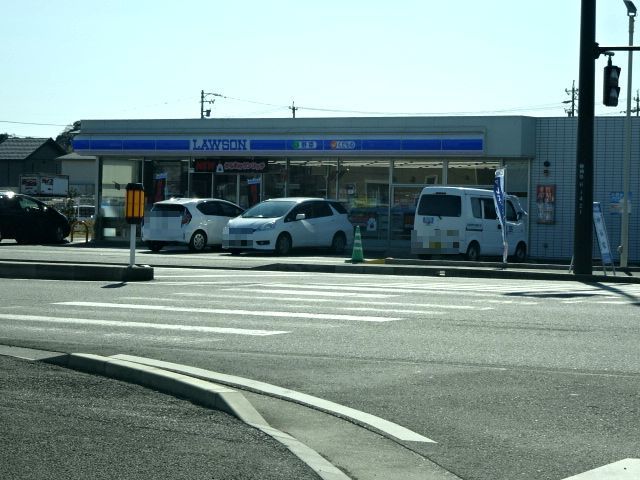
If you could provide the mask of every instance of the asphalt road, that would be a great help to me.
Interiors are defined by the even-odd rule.
[[[38,348],[105,354],[127,353],[179,363],[258,380],[321,397],[393,421],[438,443],[407,443],[408,447],[465,479],[561,479],[626,458],[640,458],[639,424],[640,357],[638,353],[640,285],[511,280],[320,274],[156,268],[156,281],[137,284],[1,280],[0,343]]]

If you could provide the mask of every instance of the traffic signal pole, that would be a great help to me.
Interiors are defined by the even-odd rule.
[[[575,274],[592,274],[593,268],[592,258],[593,242],[593,169],[595,73],[595,60],[602,54],[617,51],[640,51],[640,47],[629,46],[601,47],[595,42],[596,18],[596,0],[581,0],[580,45],[579,72],[579,87],[581,98],[581,102],[578,114],[577,146],[576,157],[576,174],[573,261],[573,270]],[[615,102],[609,89],[605,90],[604,103],[612,106],[617,105],[619,88],[617,84],[620,69],[615,67],[616,78],[614,87],[615,93]],[[608,65],[605,72],[610,72],[614,70]]]
[[[595,92],[595,60],[599,55],[595,40],[596,22],[596,0],[581,0],[581,9],[579,76],[579,86],[581,98],[581,102],[578,114],[576,165],[575,213],[574,242],[574,274],[592,274],[592,257],[593,239],[592,235],[593,173],[594,105]]]

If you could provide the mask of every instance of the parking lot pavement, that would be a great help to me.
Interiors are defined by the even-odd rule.
[[[79,372],[48,364],[0,355],[0,479],[111,479],[116,478],[139,479],[274,479],[315,479],[319,478],[310,468],[274,439],[225,413],[197,406],[189,402],[139,386],[104,377]]]

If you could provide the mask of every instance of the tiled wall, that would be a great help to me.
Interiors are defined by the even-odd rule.
[[[529,203],[530,221],[530,257],[543,259],[569,260],[573,253],[577,126],[577,118],[538,118],[536,126],[536,157],[531,166],[531,194]],[[594,181],[593,200],[602,203],[610,244],[617,262],[618,258],[617,247],[620,243],[621,215],[612,212],[611,193],[623,191],[624,117],[600,117],[595,119],[594,168]],[[640,170],[640,118],[632,116],[632,136],[630,188],[632,194],[629,227],[629,263],[640,263],[640,223],[639,190]],[[555,185],[556,198],[555,209],[555,223],[551,225],[537,223],[536,189],[538,185]],[[597,239],[593,236],[594,258],[599,258]],[[551,164],[548,168],[543,165],[546,160]]]

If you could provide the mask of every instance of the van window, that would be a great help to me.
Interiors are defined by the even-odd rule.
[[[497,219],[497,215],[494,202],[493,199],[488,199],[484,198],[486,199],[482,199],[484,214],[484,218],[486,219],[493,220]]]
[[[422,215],[448,217],[461,217],[461,197],[456,195],[448,195],[429,194],[421,196],[417,214]]]
[[[474,218],[482,219],[482,212],[481,199],[476,197],[471,197],[472,214]]]
[[[516,211],[511,202],[511,201],[507,200],[506,205],[506,217],[507,221],[510,221],[515,222],[518,220]]]

